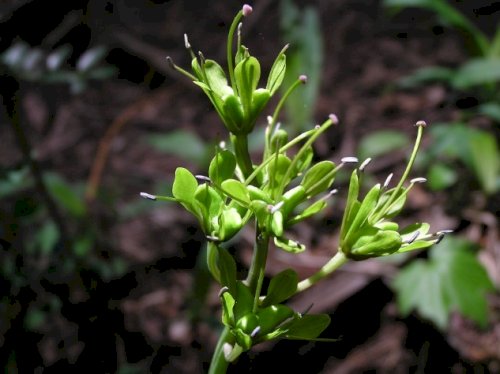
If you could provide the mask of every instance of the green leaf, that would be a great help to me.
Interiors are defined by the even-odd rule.
[[[290,308],[284,305],[272,305],[259,310],[258,314],[259,320],[259,325],[261,328],[259,334],[265,335],[271,332],[280,324],[290,318],[294,315],[294,311]]]
[[[433,190],[441,190],[449,187],[454,185],[458,179],[458,176],[455,170],[443,163],[437,162],[432,164],[427,174],[428,186]]]
[[[223,313],[222,314],[222,321],[225,326],[233,326],[235,323],[235,319],[234,315],[233,310],[235,304],[235,300],[232,295],[228,292],[223,292],[221,296],[221,301]]]
[[[238,91],[245,113],[250,113],[253,92],[256,90],[260,77],[260,64],[256,58],[252,56],[249,56],[236,65],[235,70],[235,78]]]
[[[288,227],[293,225],[310,217],[318,213],[323,210],[327,206],[327,202],[323,199],[322,199],[315,202],[309,206],[300,213],[291,219],[287,221],[287,225]]]
[[[328,189],[332,184],[336,175],[330,174],[335,168],[335,164],[330,161],[321,161],[316,164],[309,169],[305,174],[303,180],[302,178],[301,184],[304,188],[308,197],[314,196]]]
[[[212,91],[214,93],[221,99],[225,98],[228,94],[229,95],[233,94],[233,90],[228,84],[224,71],[220,65],[214,60],[207,59],[203,65],[203,67],[206,77],[206,83]]]
[[[483,104],[478,107],[478,111],[479,113],[487,116],[497,122],[500,122],[500,103],[493,102],[490,102]]]
[[[35,241],[39,249],[40,253],[44,256],[49,256],[53,252],[58,241],[60,237],[60,235],[57,227],[53,222],[49,221],[44,223],[42,227],[36,232]]]
[[[345,241],[349,247],[351,244],[351,240],[356,236],[356,231],[360,229],[367,220],[369,215],[374,209],[377,204],[381,189],[380,184],[376,184],[376,185],[372,187],[363,200],[357,212],[355,217],[348,228],[345,236],[342,240],[341,247]]]
[[[251,313],[253,309],[254,298],[249,289],[243,282],[237,280],[236,285],[236,291],[234,311],[235,320],[237,321],[249,313]]]
[[[243,221],[236,208],[230,208],[228,209],[223,209],[223,210],[220,216],[219,227],[219,236],[221,241],[226,241],[232,238],[235,234],[239,232],[243,224]]]
[[[178,167],[175,172],[175,177],[174,182],[172,188],[172,194],[178,201],[188,203],[192,203],[195,197],[195,193],[198,187],[198,183],[196,179],[190,171],[182,167]]]
[[[238,199],[234,200],[240,204],[245,204],[246,206],[250,204],[250,198],[249,193],[245,185],[241,182],[237,180],[233,179],[228,179],[223,181],[221,185],[222,190],[231,198]]]
[[[202,184],[197,187],[195,194],[195,198],[197,202],[198,201],[200,205],[204,207],[209,219],[212,220],[217,217],[218,217],[220,212],[224,205],[221,196],[215,190],[215,189],[207,184]]]
[[[410,144],[407,136],[401,132],[390,130],[380,130],[363,137],[358,147],[358,155],[360,159],[365,159],[369,157],[374,158],[406,147]]]
[[[357,170],[353,170],[350,180],[348,193],[345,210],[343,216],[341,227],[340,237],[344,238],[349,228],[351,223],[355,216],[355,203],[359,203],[357,199],[359,194],[359,179],[357,174]],[[356,207],[356,210],[360,207]]]
[[[483,131],[475,131],[471,136],[469,140],[470,142],[471,160],[473,167],[473,169],[484,191],[489,194],[495,193],[499,187],[497,183],[498,178],[500,175],[500,154],[494,135]]]
[[[296,319],[290,326],[285,336],[288,339],[307,340],[311,340],[317,338],[329,325],[331,320],[328,314],[319,314],[317,315],[305,315],[300,318]]]
[[[303,252],[306,248],[305,245],[304,245],[293,240],[281,237],[282,238],[274,237],[274,242],[276,246],[290,253],[299,253]]]
[[[283,234],[284,225],[283,218],[283,213],[279,210],[272,214],[271,221],[271,232],[272,232],[274,236],[281,237]]]
[[[270,162],[267,170],[271,192],[271,195],[274,196],[275,189],[279,188],[280,185],[288,185],[288,184],[293,176],[289,174],[287,180],[283,182],[283,180],[286,175],[291,164],[291,160],[283,154],[278,154],[277,156],[273,156],[273,158]]]
[[[449,83],[452,81],[455,75],[455,71],[452,69],[443,67],[435,66],[426,67],[419,69],[410,75],[405,77],[398,81],[398,85],[404,88],[412,88],[426,83],[438,81],[443,81]]]
[[[173,131],[166,134],[158,134],[146,137],[146,142],[158,151],[177,156],[188,161],[192,161],[198,165],[203,165],[206,158],[207,148],[205,144],[198,136],[191,132],[183,130],[176,131]]]
[[[397,303],[402,314],[407,315],[415,308],[422,316],[431,320],[443,330],[447,327],[449,316],[452,311],[458,311],[467,317],[472,319],[482,327],[486,327],[488,311],[486,294],[493,291],[494,287],[485,270],[471,251],[471,243],[455,238],[447,237],[439,246],[435,246],[430,252],[430,257],[428,261],[418,260],[405,267],[396,278],[393,285],[397,293]]]
[[[227,124],[229,122],[230,127],[227,128],[232,132],[236,133],[240,131],[245,123],[245,117],[240,99],[236,95],[233,94],[225,96],[222,108]]]
[[[294,270],[290,269],[286,269],[273,277],[270,282],[265,299],[263,300],[262,305],[264,307],[275,304],[279,304],[288,299],[295,294],[297,289],[298,279],[298,275]]]
[[[266,88],[270,93],[271,97],[278,90],[282,83],[285,76],[286,68],[286,56],[284,53],[280,53],[274,62],[268,77]]]
[[[476,58],[468,61],[459,68],[452,82],[454,86],[459,89],[465,89],[479,85],[486,85],[500,81],[500,58]]]
[[[236,264],[232,256],[223,248],[219,248],[218,255],[218,264],[220,271],[220,279],[222,286],[227,286],[231,294],[235,294],[236,290]]]
[[[234,174],[236,166],[236,159],[234,155],[231,151],[227,150],[223,150],[218,152],[212,160],[209,167],[209,177],[215,184],[220,185],[223,181],[231,178]]]
[[[287,64],[285,77],[281,88],[282,94],[303,74],[307,74],[307,84],[299,86],[289,97],[285,103],[286,117],[286,124],[294,134],[314,126],[314,113],[322,81],[321,77],[324,63],[324,39],[321,30],[320,16],[316,6],[306,6],[301,9],[295,5],[291,0],[281,1],[281,17],[280,21],[282,32],[282,39],[291,45],[287,51]]]
[[[52,196],[72,215],[76,217],[82,217],[86,212],[86,207],[82,194],[77,193],[77,189],[66,182],[59,176],[55,174],[49,174],[45,176],[45,180],[48,188]]]

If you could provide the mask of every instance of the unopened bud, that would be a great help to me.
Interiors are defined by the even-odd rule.
[[[253,12],[253,8],[249,5],[248,4],[244,4],[242,8],[242,12],[243,16],[247,17],[248,16]]]
[[[339,121],[338,117],[335,114],[331,113],[333,114],[329,114],[329,118],[332,122],[335,126],[336,125],[340,122]]]
[[[298,79],[304,84],[307,83],[308,79],[307,75],[300,75]]]

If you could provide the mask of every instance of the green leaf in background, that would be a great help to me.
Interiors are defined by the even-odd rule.
[[[207,146],[205,144],[198,136],[190,132],[178,130],[165,134],[161,134],[148,136],[145,141],[158,151],[177,156],[186,160],[191,161],[199,165],[203,165],[206,161]]]
[[[500,59],[486,58],[475,58],[477,59],[472,59],[462,65],[458,70],[452,82],[453,86],[459,89],[465,89],[479,85],[486,85],[500,81]]]
[[[358,146],[358,156],[361,160],[370,157],[374,158],[408,146],[410,143],[407,135],[403,134],[402,132],[390,130],[380,130],[363,137]]]
[[[500,123],[500,104],[495,102],[490,102],[483,104],[478,107],[478,111],[479,113],[489,117],[495,121]]]
[[[426,67],[419,69],[413,73],[408,76],[404,77],[398,81],[398,85],[404,88],[412,88],[420,85],[425,83],[438,81],[451,82],[454,77],[455,73],[453,69],[443,67],[435,66]]]
[[[472,244],[462,239],[448,237],[439,246],[431,248],[429,261],[416,260],[400,271],[393,284],[397,295],[397,302],[400,312],[405,316],[415,309],[424,317],[432,321],[441,329],[446,329],[451,311],[456,311],[473,320],[482,327],[487,325],[488,311],[486,294],[493,291],[494,287],[485,270],[471,250]]]
[[[486,193],[491,194],[497,191],[499,187],[497,181],[500,174],[500,155],[496,141],[493,135],[484,131],[474,131],[469,139],[471,158],[473,169],[483,189]]]
[[[291,45],[287,52],[287,65],[285,77],[282,88],[283,92],[289,88],[303,73],[307,75],[307,83],[291,94],[285,105],[287,122],[295,133],[312,126],[314,122],[313,118],[317,97],[319,93],[323,63],[323,38],[321,33],[319,16],[315,8],[310,6],[300,10],[291,0],[283,0],[280,5],[282,38]]]
[[[86,212],[86,206],[82,194],[79,193],[78,188],[72,186],[65,181],[57,174],[50,173],[45,175],[45,180],[50,193],[69,213],[76,217],[82,217]]]
[[[441,190],[447,188],[451,186],[458,180],[458,176],[455,170],[449,166],[443,163],[438,162],[433,164],[432,164],[427,174],[428,186],[433,190]]]

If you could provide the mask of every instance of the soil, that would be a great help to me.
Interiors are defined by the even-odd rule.
[[[16,81],[2,70],[5,104],[16,94],[21,121],[41,170],[57,174],[83,191],[90,220],[79,222],[62,210],[71,238],[93,233],[96,245],[82,258],[68,252],[61,242],[50,267],[25,254],[39,222],[14,214],[13,200],[44,201],[34,186],[20,191],[11,200],[1,200],[3,261],[13,258],[22,280],[19,285],[6,275],[0,275],[1,302],[0,361],[8,372],[46,372],[199,373],[206,371],[217,337],[219,311],[216,284],[208,284],[208,298],[202,307],[192,300],[198,284],[194,278],[197,256],[205,242],[194,218],[177,206],[139,200],[139,191],[167,190],[176,167],[181,165],[203,174],[203,163],[176,157],[153,148],[146,139],[182,129],[211,144],[225,138],[224,129],[200,91],[185,78],[171,69],[165,58],[168,54],[179,66],[189,66],[189,55],[184,48],[183,34],[208,57],[224,62],[226,32],[238,5],[222,1],[204,3],[172,0],[120,1],[83,0],[51,2],[51,9],[43,0],[5,1],[0,12],[1,51],[17,39],[48,50],[69,43],[76,57],[90,46],[105,44],[110,50],[105,62],[118,68],[115,78],[92,82],[84,92],[73,97],[67,87]],[[414,122],[423,119],[430,125],[459,118],[457,105],[474,99],[457,95],[441,84],[401,91],[395,83],[420,67],[436,65],[455,66],[467,56],[458,34],[437,24],[427,12],[414,10],[392,15],[377,1],[345,0],[295,1],[299,6],[315,6],[321,18],[325,59],[320,96],[314,113],[318,123],[334,112],[341,123],[318,142],[317,151],[322,158],[338,161],[341,157],[355,155],[360,138],[380,129],[396,129],[414,138]],[[399,265],[370,261],[354,264],[292,301],[294,309],[330,313],[333,322],[324,335],[339,338],[335,343],[311,343],[284,341],[257,347],[231,367],[230,373],[267,373],[276,368],[283,371],[315,373],[500,372],[500,357],[488,351],[488,332],[481,332],[457,314],[450,329],[444,333],[414,315],[403,319],[397,311],[390,283]],[[458,227],[461,234],[485,241],[484,225],[465,213],[481,207],[472,194],[459,204],[450,203],[446,192],[434,192],[418,187],[410,198],[408,219],[428,221],[437,228]],[[326,262],[336,237],[341,209],[331,209],[320,221],[302,225],[296,233],[310,248],[301,258],[271,251],[268,275],[293,266],[302,278]],[[267,67],[286,42],[279,37],[279,2],[260,0],[254,4],[254,12],[244,25],[243,38],[253,54]],[[0,170],[4,173],[22,166],[23,158],[7,115],[2,116]],[[404,151],[374,160],[369,168],[375,179],[384,180],[389,172],[399,173]],[[231,248],[242,266],[249,262],[252,231],[245,231]],[[490,2],[457,5],[488,31],[487,17],[473,11]],[[35,309],[44,311],[43,322],[30,329],[26,325],[26,316]],[[346,185],[340,181],[341,196]],[[95,172],[100,161],[103,170]]]

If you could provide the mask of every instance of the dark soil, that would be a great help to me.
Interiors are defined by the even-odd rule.
[[[37,258],[29,259],[26,249],[38,226],[15,212],[14,202],[27,201],[39,206],[44,199],[34,187],[19,191],[12,199],[0,201],[2,260],[12,259],[21,283],[0,272],[0,361],[6,372],[199,373],[206,371],[217,337],[219,311],[216,285],[210,285],[206,303],[200,307],[193,300],[194,269],[204,238],[192,216],[177,207],[139,201],[138,192],[166,188],[179,164],[203,173],[202,166],[153,149],[145,138],[181,129],[212,143],[224,138],[225,131],[200,91],[185,78],[170,69],[165,59],[168,54],[179,66],[189,66],[189,54],[184,50],[183,33],[188,33],[194,48],[217,60],[224,60],[226,31],[239,5],[224,1],[202,2],[170,0],[120,1],[84,0],[72,1],[10,0],[0,6],[0,50],[4,50],[16,39],[49,50],[60,45],[72,44],[75,57],[93,45],[104,44],[111,49],[106,61],[119,69],[116,78],[92,83],[84,93],[72,97],[66,87],[14,81],[4,70],[1,77],[5,104],[17,104],[23,126],[42,171],[55,172],[69,182],[98,192],[86,197],[90,221],[79,223],[62,213],[72,238],[92,231],[97,241],[88,255],[76,259],[61,242],[50,267],[44,268]],[[414,137],[414,123],[424,118],[429,124],[453,120],[458,117],[457,102],[465,105],[472,99],[457,96],[440,84],[401,92],[394,82],[421,67],[435,65],[456,66],[465,56],[459,36],[437,24],[425,11],[409,11],[391,17],[378,1],[344,0],[296,1],[303,6],[313,4],[319,11],[325,43],[325,66],[315,118],[319,121],[336,112],[341,124],[317,143],[319,156],[334,160],[355,154],[359,138],[379,129],[396,129]],[[402,373],[483,372],[500,370],[486,360],[471,358],[461,344],[449,345],[449,337],[415,316],[399,318],[389,282],[396,268],[373,263],[362,266],[356,264],[293,302],[299,311],[313,303],[315,311],[331,314],[332,324],[324,335],[340,339],[334,343],[281,342],[256,348],[230,368],[231,373],[267,373],[274,369],[294,373],[352,373],[361,372]],[[311,249],[300,260],[272,252],[268,270],[270,275],[288,266],[297,266],[302,276],[321,265],[329,252],[340,213],[330,210],[322,222],[306,225],[298,233]],[[243,28],[245,43],[266,68],[285,42],[279,38],[279,2],[263,0],[254,3],[255,11]],[[471,200],[445,209],[446,194],[417,189],[409,202],[411,217],[428,221],[435,227],[459,226],[465,233],[472,224],[462,216],[462,209],[475,203]],[[0,130],[0,169],[3,175],[24,162],[7,115],[3,115]],[[391,171],[398,173],[404,152],[374,161],[369,168],[380,181]],[[249,231],[233,246],[241,265],[248,263],[251,235]],[[99,180],[89,178],[101,145],[110,146]],[[44,322],[31,329],[26,326],[26,315],[36,308],[46,312]],[[470,9],[460,2],[464,11],[482,25],[481,0]],[[105,275],[100,266],[110,267],[118,259],[126,264],[119,274]]]

